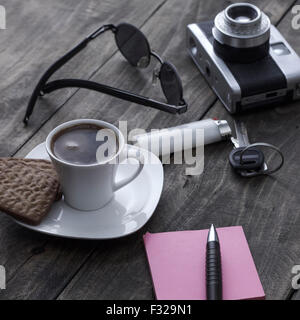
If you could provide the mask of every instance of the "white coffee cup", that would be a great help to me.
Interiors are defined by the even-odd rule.
[[[80,119],[67,122],[60,125],[50,132],[46,140],[46,149],[58,174],[64,196],[64,201],[73,208],[84,211],[96,210],[107,204],[113,197],[115,192],[135,179],[140,173],[143,168],[144,162],[141,154],[137,154],[136,150],[130,153],[130,149],[125,145],[124,137],[119,129],[113,125],[103,121],[91,119]],[[98,126],[102,128],[113,130],[118,140],[119,148],[115,155],[104,161],[98,163],[85,165],[71,163],[58,158],[52,151],[52,139],[62,130],[82,124],[90,124]],[[124,157],[131,158],[135,158],[139,163],[137,169],[129,176],[118,182],[115,181],[116,172],[120,162]]]

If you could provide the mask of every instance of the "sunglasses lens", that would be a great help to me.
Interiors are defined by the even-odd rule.
[[[150,62],[150,47],[148,42],[146,38],[142,32],[134,26],[126,23],[123,23],[117,26],[117,30],[115,34],[115,39],[118,47],[124,57],[128,60],[131,65],[139,67],[144,68],[148,66]]]
[[[183,92],[181,80],[178,74],[176,69],[171,63],[165,62],[162,65],[160,72],[160,80],[162,89],[166,97],[169,104],[175,105],[179,105],[182,101]]]

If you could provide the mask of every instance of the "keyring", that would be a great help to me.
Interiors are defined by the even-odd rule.
[[[243,160],[242,158],[245,152],[249,149],[254,147],[261,146],[270,148],[274,150],[280,155],[281,159],[281,161],[278,166],[271,170],[268,169],[264,171],[261,171],[261,174],[272,174],[278,171],[283,166],[284,162],[284,158],[283,154],[279,148],[271,144],[260,142],[262,143],[257,142],[259,143],[254,143],[249,145],[242,150],[240,154],[240,163],[243,164]]]

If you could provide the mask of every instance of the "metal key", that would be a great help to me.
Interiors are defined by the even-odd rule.
[[[234,146],[234,148],[231,152],[229,156],[229,160],[231,165],[235,171],[244,176],[251,176],[255,175],[263,170],[267,170],[267,168],[264,160],[264,156],[263,152],[259,149],[255,147],[251,148],[251,147],[247,150],[241,155],[242,151],[248,146],[250,145],[247,130],[244,123],[240,121],[236,120],[235,121],[236,138],[232,137],[231,140]]]

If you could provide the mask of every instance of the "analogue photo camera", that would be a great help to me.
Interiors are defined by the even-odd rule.
[[[187,45],[189,54],[208,82],[230,113],[237,113],[261,106],[281,103],[293,100],[300,99],[300,61],[299,57],[276,28],[270,22],[269,18],[257,7],[248,3],[236,3],[229,6],[215,17],[214,21],[210,21],[191,24],[187,25]]]

